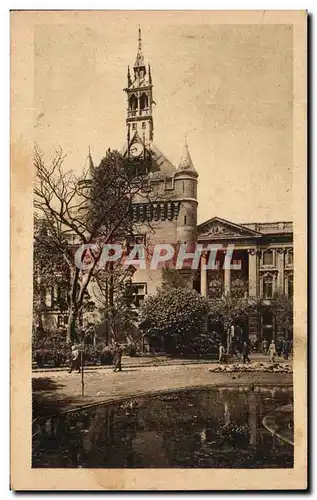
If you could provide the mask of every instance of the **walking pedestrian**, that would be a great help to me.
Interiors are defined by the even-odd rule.
[[[263,354],[267,354],[268,348],[268,342],[266,338],[264,338],[262,342],[262,350]]]
[[[290,348],[290,343],[287,337],[283,341],[282,348],[283,356],[285,360],[288,360]]]
[[[247,342],[244,342],[243,345],[243,363],[249,362],[247,363],[250,363],[251,362],[249,356],[249,354],[250,350],[248,345]]]
[[[276,349],[274,340],[272,340],[269,346],[268,352],[271,364],[275,362],[276,353]]]
[[[219,363],[221,363],[225,362],[225,349],[222,343],[220,343],[219,348]]]
[[[122,371],[122,364],[121,366],[122,360],[122,349],[119,343],[115,343],[114,363],[115,364],[114,368],[114,372],[118,371]]]
[[[71,348],[71,352],[70,365],[69,373],[72,373],[73,369],[78,371],[79,374],[80,372],[80,361],[79,350],[77,346],[73,345]]]

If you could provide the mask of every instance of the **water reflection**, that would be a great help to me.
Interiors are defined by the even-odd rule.
[[[158,396],[146,397],[120,404],[98,406],[82,411],[75,411],[61,417],[48,420],[38,424],[33,440],[33,467],[57,467],[61,468],[96,467],[201,467],[219,468],[230,467],[234,468],[293,467],[293,448],[271,436],[262,425],[263,416],[275,408],[292,402],[292,390],[288,388],[248,388],[242,387],[188,391]]]

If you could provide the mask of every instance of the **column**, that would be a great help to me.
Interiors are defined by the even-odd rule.
[[[249,296],[252,297],[256,297],[257,295],[257,256],[256,249],[248,249],[248,284]]]
[[[200,275],[201,285],[201,289],[200,291],[202,296],[207,297],[207,271],[206,267],[207,261],[207,255],[204,251],[201,256],[200,267]]]
[[[230,295],[230,285],[231,273],[231,269],[229,268],[225,268],[224,271],[224,289],[225,295]]]
[[[276,264],[278,272],[277,281],[277,290],[276,290],[279,295],[283,295],[284,293],[284,259],[285,249],[283,248],[279,248],[276,255],[277,259],[277,263]]]

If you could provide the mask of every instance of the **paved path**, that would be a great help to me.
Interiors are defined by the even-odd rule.
[[[153,356],[135,357],[123,356],[122,360],[123,366],[127,368],[152,366],[153,367],[160,367],[173,365],[211,364],[210,363],[214,364],[218,362],[218,357],[210,360],[198,359],[172,358],[165,356]],[[58,368],[33,368],[33,377],[37,376],[42,377],[46,374],[51,374],[55,372],[64,372],[68,371],[68,366]],[[263,354],[253,353],[250,356],[252,361],[268,362],[269,358]],[[113,366],[103,366],[97,365],[95,366],[87,366],[86,368],[91,371],[94,370],[109,370],[113,369]],[[292,364],[292,359],[287,361],[282,358],[277,358],[277,362]],[[233,361],[235,361],[234,357]]]
[[[76,373],[69,374],[64,371],[57,371],[37,372],[33,373],[33,407],[34,411],[33,418],[40,416],[47,416],[86,405],[106,401],[114,401],[126,397],[133,397],[148,393],[193,387],[220,385],[243,385],[252,383],[256,385],[283,385],[292,383],[292,374],[260,373],[209,373],[209,367],[215,364],[203,364],[180,365],[152,367],[129,367],[120,372],[115,373],[111,370],[97,369],[85,369],[85,397],[81,398],[81,375]]]

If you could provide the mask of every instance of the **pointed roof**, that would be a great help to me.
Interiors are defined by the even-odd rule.
[[[135,63],[134,66],[134,68],[140,67],[144,67],[144,57],[142,51],[142,43],[141,34],[141,30],[139,27],[138,34],[139,32],[138,39],[138,50]]]
[[[184,146],[183,153],[180,163],[175,174],[176,175],[186,174],[191,175],[195,177],[198,177],[198,173],[195,168],[192,161],[189,151],[186,138],[185,137],[185,142]]]
[[[88,156],[89,166],[89,172],[91,175],[94,169],[94,165],[91,154],[90,145],[89,148],[89,152]]]

